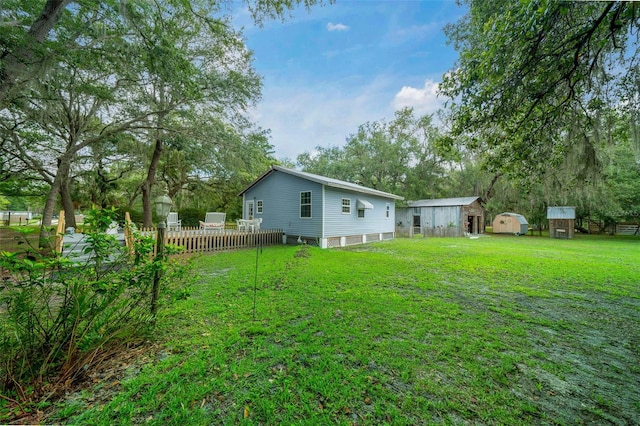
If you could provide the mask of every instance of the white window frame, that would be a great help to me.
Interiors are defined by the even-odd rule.
[[[299,199],[300,205],[299,214],[301,219],[311,219],[312,217],[312,192],[313,191],[310,190],[306,191],[301,191],[300,194]],[[302,210],[303,206],[309,206],[309,216],[303,216],[302,214]],[[309,202],[303,204],[303,194],[307,194],[308,193],[309,195]]]
[[[357,209],[357,218],[360,219],[364,219],[365,217],[365,209],[363,208],[361,209]]]
[[[342,214],[351,214],[351,199],[349,198],[342,198],[342,203],[341,207],[342,211]]]
[[[390,219],[390,203],[386,203],[386,219]]]
[[[262,214],[263,212],[263,200],[257,200],[256,203],[256,214]]]

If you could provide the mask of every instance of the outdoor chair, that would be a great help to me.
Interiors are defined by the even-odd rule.
[[[176,212],[170,212],[167,217],[167,229],[170,230],[173,228],[177,231],[181,231],[181,221],[178,217],[178,213]]]
[[[207,229],[220,230],[224,230],[225,227],[226,213],[220,212],[207,212],[204,221],[199,221],[200,229],[207,230]]]
[[[240,232],[242,230],[246,231],[250,231],[253,232],[260,229],[260,225],[262,221],[262,218],[257,218],[255,219],[238,219],[237,222],[237,228]]]

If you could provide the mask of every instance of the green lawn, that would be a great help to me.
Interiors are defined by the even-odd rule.
[[[311,247],[268,247],[259,256],[253,249],[202,257],[195,261],[200,276],[189,298],[164,308],[157,335],[164,344],[129,367],[122,380],[100,380],[93,388],[68,396],[48,423],[193,425],[226,424],[410,424],[640,424],[640,238],[582,237],[569,241],[535,237],[489,237],[474,239],[403,239],[343,249],[322,250]],[[257,260],[257,290],[254,294]]]

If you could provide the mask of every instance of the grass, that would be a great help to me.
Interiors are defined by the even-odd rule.
[[[5,226],[0,226],[0,250],[11,252],[22,252],[29,249],[37,250],[39,238],[40,225],[33,224],[26,226],[13,226],[9,227]],[[55,226],[51,226],[51,232],[55,234],[56,230]]]
[[[131,366],[122,381],[99,381],[94,387],[63,399],[47,422],[89,424],[384,424],[572,424],[587,423],[640,424],[640,323],[640,240],[636,238],[582,237],[567,241],[544,238],[495,236],[477,239],[403,239],[343,249],[322,250],[306,246],[266,248],[261,254],[248,250],[197,258],[196,267],[200,277],[190,297],[163,308],[158,328],[162,347]]]

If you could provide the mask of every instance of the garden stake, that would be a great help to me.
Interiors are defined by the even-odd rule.
[[[254,286],[254,290],[253,311],[253,321],[255,321],[256,317],[256,306],[257,288],[258,266],[258,257],[262,252],[262,242],[260,239],[260,241],[256,246],[256,262],[255,267]]]

